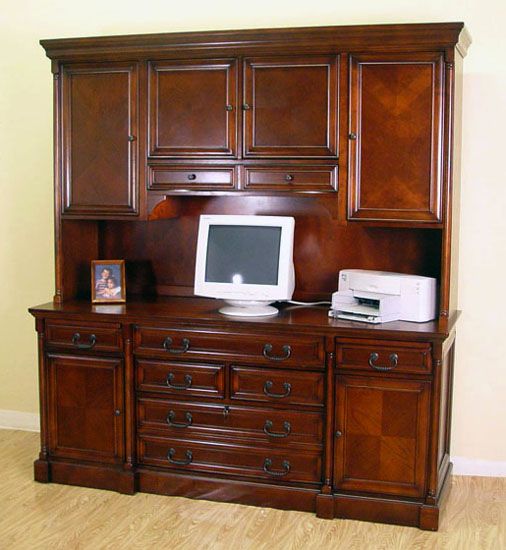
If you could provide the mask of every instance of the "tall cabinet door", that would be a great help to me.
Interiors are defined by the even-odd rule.
[[[62,121],[63,213],[94,217],[101,216],[136,215],[138,211],[138,183],[137,148],[138,116],[137,112],[138,72],[136,64],[121,63],[65,65],[62,74]]]
[[[349,219],[427,222],[440,222],[442,214],[441,196],[442,176],[441,156],[442,152],[443,62],[440,54],[418,53],[414,54],[375,54],[353,55],[350,59],[350,124],[348,137],[349,141]]]
[[[247,59],[244,63],[244,88],[243,95],[244,127],[244,155],[250,157],[282,157],[337,158],[337,105],[338,83],[337,72],[338,58],[334,56],[328,57],[306,57]]]
[[[236,97],[236,60],[202,60],[200,61],[154,62],[150,64],[149,154],[155,156],[198,157],[204,155],[210,155],[222,157],[233,157],[236,153],[237,112]]]
[[[51,455],[58,457],[71,458],[107,463],[118,463],[122,462],[124,452],[123,369],[121,360],[117,359],[60,355],[49,355],[47,359],[48,369],[48,394],[49,446]]]
[[[334,483],[337,490],[344,490],[414,497],[423,496],[425,488],[429,411],[430,382],[347,376],[338,376],[336,388],[336,438],[334,472]]]

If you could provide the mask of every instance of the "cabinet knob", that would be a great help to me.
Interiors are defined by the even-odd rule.
[[[244,103],[242,106],[242,109],[245,110],[250,110],[251,108],[251,107],[248,103]]]
[[[136,140],[136,136],[132,135],[129,135],[128,137],[128,141],[131,142],[135,141]]]
[[[119,416],[121,415],[121,411],[118,409],[117,408],[114,412],[115,416]]]
[[[187,179],[191,181],[196,180],[196,174],[188,174]]]
[[[226,111],[231,111],[233,110],[233,106],[229,104],[225,106]]]
[[[356,134],[352,132],[351,134],[350,132],[348,136],[350,140],[355,140],[357,139],[357,135]]]
[[[342,432],[338,430],[335,433],[335,437],[338,438],[342,436]]]
[[[286,174],[284,179],[288,182],[293,181],[294,177],[294,176],[290,174]]]

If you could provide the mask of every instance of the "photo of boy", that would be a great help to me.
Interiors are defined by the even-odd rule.
[[[125,302],[125,285],[124,264],[124,260],[118,260],[98,261],[92,261],[92,268],[91,272],[92,278],[92,303],[109,302]]]

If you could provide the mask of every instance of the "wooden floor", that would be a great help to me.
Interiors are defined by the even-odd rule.
[[[481,549],[506,550],[506,478],[454,477],[452,489],[438,534],[417,529],[345,520],[319,520],[313,514],[277,510],[143,494],[128,496],[106,491],[51,484],[40,484],[32,481],[32,462],[38,451],[38,434],[0,429],[0,550],[49,549],[152,549],[319,549],[451,549],[474,550]]]

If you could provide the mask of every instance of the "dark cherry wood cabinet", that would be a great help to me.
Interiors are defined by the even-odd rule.
[[[88,461],[111,463],[122,463],[124,459],[124,384],[123,367],[121,359],[90,356],[81,356],[49,353],[46,358],[49,402],[48,414],[49,434],[49,452],[56,457]]]
[[[429,415],[430,381],[418,381],[380,377],[338,376],[336,383],[336,444],[334,458],[334,485],[337,490],[343,490],[413,497],[422,497],[425,489]]]
[[[137,145],[139,125],[138,120],[138,69],[136,63],[104,63],[69,64],[62,66],[61,104],[62,174],[62,213],[66,215],[101,217],[124,215],[136,215],[138,211],[138,154]]]
[[[284,58],[259,58],[247,59],[244,63],[244,102],[242,106],[244,113],[244,156],[249,157],[337,157],[338,79],[338,60],[337,56],[327,57],[300,56]]]
[[[348,138],[349,144],[349,219],[387,220],[419,222],[442,222],[442,189],[443,167],[442,161],[444,92],[443,87],[444,62],[442,53],[426,53],[398,54],[367,54],[350,56],[350,122]]]
[[[233,60],[207,60],[193,61],[186,62],[176,61],[163,61],[150,63],[149,87],[150,91],[149,116],[149,155],[154,156],[183,157],[196,157],[210,155],[225,157],[234,157],[236,152],[237,104],[237,62]]]
[[[455,353],[459,175],[462,62],[471,39],[461,23],[248,30],[50,40],[41,41],[53,65],[55,112],[55,216],[56,288],[53,302],[32,308],[38,337],[40,390],[41,450],[35,465],[35,479],[133,493],[138,491],[315,512],[321,518],[349,518],[437,529],[451,477],[450,444],[452,385]],[[326,307],[282,305],[278,316],[258,319],[227,318],[218,312],[221,302],[192,297],[198,222],[201,214],[257,214],[295,217],[295,300],[327,300],[336,289],[338,271],[349,267],[434,276],[438,282],[438,318],[428,323],[391,322],[374,326],[329,318]],[[127,296],[126,304],[90,304],[90,260],[125,259]]]

